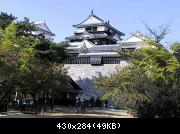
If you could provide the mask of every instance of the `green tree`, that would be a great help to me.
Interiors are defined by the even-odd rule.
[[[38,99],[40,95],[47,96],[51,93],[51,95],[58,90],[62,91],[62,87],[66,87],[69,85],[66,70],[63,69],[62,62],[65,58],[65,46],[58,45],[50,40],[45,39],[43,36],[39,35],[33,35],[32,33],[35,29],[33,23],[30,23],[28,19],[25,19],[24,22],[21,22],[17,25],[19,25],[18,35],[18,39],[21,44],[23,48],[20,53],[20,60],[19,64],[24,76],[22,82],[23,87],[29,87],[23,89],[25,93],[30,93],[33,98],[33,100],[35,104],[35,111],[37,114]]]
[[[171,49],[172,49],[174,54],[180,62],[180,43],[175,43],[171,45]]]
[[[124,109],[129,111],[136,116],[141,117],[179,117],[180,112],[179,111],[179,103],[180,105],[179,99],[180,95],[179,82],[179,76],[177,76],[177,71],[180,66],[176,58],[168,51],[161,47],[157,47],[153,49],[148,48],[144,48],[133,52],[126,53],[126,56],[130,55],[129,66],[119,69],[116,74],[115,74],[110,77],[104,77],[106,78],[101,77],[97,79],[96,84],[98,89],[105,91],[105,97],[112,97],[116,101],[117,101],[120,108]]]
[[[8,25],[5,29],[0,30],[0,72],[0,96],[6,99],[12,99],[15,92],[18,91],[22,94],[30,94],[33,99],[35,109],[35,113],[37,113],[38,103],[38,99],[41,95],[46,96],[53,95],[57,95],[62,93],[62,91],[70,87],[68,80],[67,73],[63,66],[62,62],[66,57],[66,52],[65,45],[55,43],[51,41],[46,39],[40,35],[34,35],[33,33],[36,29],[34,24],[29,21],[26,17],[24,20],[17,23],[12,23]]]
[[[1,29],[5,30],[7,26],[11,24],[15,19],[16,21],[16,17],[11,14],[9,16],[7,13],[1,12],[0,15],[0,29]]]
[[[36,111],[34,112],[38,113],[37,112],[38,99],[40,95],[49,96],[49,92],[52,95],[59,90],[62,94],[62,91],[64,87],[68,87],[69,83],[68,82],[68,78],[66,72],[61,64],[62,58],[57,55],[53,54],[52,50],[50,49],[54,47],[51,47],[43,51],[35,49],[34,44],[33,46],[29,48],[25,48],[20,55],[20,61],[21,69],[23,72],[21,78],[23,78],[22,83],[23,87],[25,87],[23,92],[31,94],[32,97],[35,104]],[[35,45],[39,45],[39,43]]]
[[[1,34],[2,36],[0,39],[0,79],[1,97],[3,99],[10,99],[12,94],[13,94],[14,90],[16,86],[15,83],[16,79],[15,76],[17,76],[19,71],[18,72],[17,64],[18,54],[17,56],[16,38],[16,28],[17,28],[15,23],[12,23],[8,26],[7,26],[5,30],[1,30]]]

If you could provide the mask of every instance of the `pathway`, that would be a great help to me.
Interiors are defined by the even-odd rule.
[[[71,107],[55,107],[53,111],[49,111],[45,113],[37,114],[39,115],[28,114],[24,114],[17,111],[8,111],[8,114],[6,115],[0,115],[0,118],[134,118],[126,112],[127,111],[121,110],[108,109],[92,108],[86,108],[86,112],[84,113],[76,113],[76,109]]]

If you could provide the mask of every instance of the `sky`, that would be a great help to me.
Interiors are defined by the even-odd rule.
[[[167,46],[175,42],[180,41],[180,0],[0,0],[0,11],[10,13],[19,18],[17,19],[21,21],[24,17],[28,17],[33,22],[45,21],[48,26],[52,32],[56,34],[54,41],[59,42],[64,41],[66,37],[73,35],[74,31],[73,24],[78,24],[87,18],[90,14],[92,9],[95,12],[93,13],[107,22],[109,20],[111,25],[121,31],[127,35],[122,39],[128,38],[133,32],[140,31],[146,34],[149,34],[147,30],[142,22],[144,22],[153,28],[165,24],[171,24],[169,33],[164,41]]]

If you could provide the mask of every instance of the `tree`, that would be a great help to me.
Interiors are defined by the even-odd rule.
[[[39,96],[43,94],[45,100],[43,101],[47,101],[45,96],[54,95],[52,94],[58,90],[62,91],[62,87],[68,87],[69,85],[66,70],[63,69],[62,61],[65,59],[65,46],[58,45],[40,35],[34,35],[32,34],[35,29],[33,23],[30,23],[28,19],[26,19],[22,22],[18,23],[18,28],[21,30],[18,30],[18,41],[22,43],[20,43],[23,49],[22,48],[19,57],[20,55],[20,60],[19,64],[22,71],[23,71],[23,75],[23,79],[21,85],[26,88],[23,89],[25,93],[29,93],[32,97],[35,105],[35,113],[37,113],[38,101]],[[45,106],[46,108],[46,104],[45,102]]]
[[[21,58],[20,62],[21,68],[23,72],[23,80],[20,80],[24,83],[22,83],[23,87],[25,87],[24,92],[27,93],[31,94],[32,97],[35,104],[36,114],[37,112],[38,99],[41,94],[43,94],[43,96],[49,96],[49,94],[54,95],[55,91],[57,94],[57,90],[61,91],[61,94],[64,87],[68,87],[69,86],[68,79],[66,71],[61,64],[62,58],[57,55],[53,54],[52,50],[50,48],[43,51],[41,50],[36,50],[34,46],[33,44],[33,46],[27,49],[27,48],[20,54]]]
[[[175,43],[171,45],[171,51],[172,49],[174,54],[178,59],[180,62],[180,43],[176,42],[178,43]]]
[[[159,47],[153,48],[155,49],[145,48],[141,49],[134,52],[129,53],[131,59],[128,66],[122,69],[122,68],[116,71],[118,72],[110,77],[99,77],[96,82],[97,88],[105,92],[105,97],[112,97],[118,104],[121,108],[129,111],[136,116],[141,117],[179,117],[180,115],[179,109],[180,99],[179,78],[177,74],[177,70],[179,70],[180,66],[176,58],[169,52],[163,48]]]
[[[145,26],[154,40],[155,40],[156,43],[160,43],[166,36],[169,32],[170,24],[166,25],[161,25],[157,27],[159,28],[152,28],[144,22],[143,22]]]
[[[14,92],[13,90],[15,87],[15,83],[14,85],[16,78],[13,76],[17,76],[17,73],[14,72],[18,72],[17,67],[17,59],[18,57],[16,51],[17,53],[16,42],[16,24],[14,23],[12,23],[8,26],[7,26],[5,30],[1,30],[2,38],[0,38],[0,82],[1,88],[2,98],[6,99],[10,97],[7,96],[12,96],[10,95]]]
[[[35,35],[32,33],[36,31],[36,28],[34,22],[30,22],[29,18],[25,17],[23,21],[19,21],[17,24],[17,36],[23,37],[21,36],[29,37],[34,38],[32,37],[36,38],[40,35]]]
[[[35,112],[37,115],[38,100],[41,95],[46,96],[53,96],[56,92],[56,95],[61,94],[63,90],[64,90],[70,87],[68,80],[67,73],[63,66],[62,62],[66,57],[65,45],[57,44],[51,41],[46,39],[40,35],[34,35],[33,33],[36,29],[34,24],[29,21],[26,17],[24,20],[16,23],[12,23],[7,26],[4,30],[2,28],[0,31],[0,66],[0,92],[2,97],[5,96],[7,100],[8,98],[12,99],[15,92],[18,91],[22,94],[29,94],[32,96],[34,104]]]
[[[5,30],[1,30],[1,32],[0,32],[3,37],[0,39],[1,47],[0,45],[1,49],[1,52],[7,51],[12,49],[16,47],[17,40],[16,39],[16,35],[17,25],[14,23],[12,23],[8,25]]]
[[[0,15],[0,29],[1,29],[5,30],[7,26],[11,24],[15,19],[16,21],[16,17],[11,14],[9,16],[7,13],[1,12]]]

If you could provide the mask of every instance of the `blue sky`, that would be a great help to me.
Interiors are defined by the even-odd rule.
[[[124,38],[128,37],[131,33],[138,31],[148,34],[148,32],[145,27],[142,21],[144,21],[152,27],[157,26],[163,24],[168,24],[172,21],[170,33],[165,39],[166,44],[170,44],[176,41],[180,41],[180,0],[163,0],[165,1],[159,0],[0,0],[0,11],[11,13],[18,17],[19,21],[23,19],[23,17],[28,17],[32,21],[41,21],[45,20],[51,31],[56,34],[55,41],[58,42],[62,41],[68,36],[72,35],[74,30],[72,26],[73,24],[77,24],[79,23],[88,17],[92,9],[94,10],[94,13],[105,21],[110,20],[110,22],[113,26],[126,34]]]

